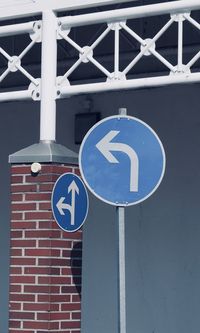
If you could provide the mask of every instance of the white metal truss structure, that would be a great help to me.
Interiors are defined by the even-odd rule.
[[[183,63],[183,34],[185,21],[190,24],[196,29],[200,31],[200,23],[193,18],[193,12],[200,9],[200,0],[184,0],[115,10],[63,17],[57,17],[57,13],[72,7],[71,3],[63,0],[51,1],[42,0],[39,6],[36,0],[30,0],[24,6],[22,11],[14,13],[4,10],[1,18],[20,17],[36,14],[42,14],[42,20],[32,22],[0,26],[0,37],[11,36],[21,34],[30,34],[30,42],[18,56],[9,54],[0,46],[0,54],[7,60],[7,69],[0,75],[0,84],[10,72],[20,71],[30,82],[28,89],[22,91],[0,92],[0,101],[30,99],[41,100],[41,140],[55,141],[56,99],[64,98],[73,95],[84,93],[88,93],[155,86],[192,82],[200,82],[200,72],[193,72],[193,66],[200,57],[200,49],[187,63]],[[168,18],[161,29],[151,38],[143,38],[129,26],[130,21],[141,17],[166,15]],[[143,57],[153,56],[166,67],[167,74],[162,76],[134,78],[129,76],[130,70],[133,74],[135,66]],[[159,39],[173,24],[177,24],[177,60],[175,65],[157,51],[156,45]],[[77,59],[66,71],[64,75],[57,77],[57,41],[62,39],[77,51]],[[72,29],[85,26],[89,27],[95,24],[106,24],[107,26],[91,45],[80,46],[70,34]],[[41,70],[41,78],[34,78],[22,65],[22,57],[37,43],[42,43]],[[112,73],[96,59],[94,53],[95,49],[110,32],[114,32],[113,49],[113,69]],[[89,62],[103,75],[102,82],[89,82],[82,84],[71,84],[71,75],[80,65]],[[120,30],[125,32],[140,45],[140,50],[124,68],[120,68]],[[86,0],[79,4],[75,2],[74,8],[89,7],[94,6],[95,2]],[[115,3],[118,1],[98,0],[99,4]]]

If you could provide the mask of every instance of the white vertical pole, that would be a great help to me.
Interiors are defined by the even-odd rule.
[[[120,206],[117,207],[118,223],[118,282],[119,280],[118,285],[119,290],[118,291],[118,333],[126,333],[126,288],[125,279],[126,275],[125,270],[125,208]],[[125,115],[128,113],[127,112],[126,108],[120,108],[119,111],[119,115]]]
[[[182,68],[183,62],[182,64],[183,58],[183,23],[182,16],[180,13],[178,16],[178,64],[177,68],[179,72],[180,70],[181,72]]]
[[[57,58],[57,50],[56,27],[57,21],[54,12],[50,11],[43,11],[43,17],[42,40],[42,47],[41,76],[42,80],[41,85],[41,99],[40,122],[40,141],[55,141],[56,131],[56,88],[56,80]]]
[[[119,24],[117,23],[115,23],[115,39],[114,56],[114,70],[115,76],[117,79],[119,72]]]

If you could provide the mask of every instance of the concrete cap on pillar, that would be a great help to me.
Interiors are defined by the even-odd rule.
[[[26,163],[41,162],[45,163],[49,162],[56,163],[66,163],[78,165],[78,154],[70,150],[64,146],[50,141],[48,142],[44,141],[30,146],[10,155],[9,156],[9,163],[13,164],[16,163]]]

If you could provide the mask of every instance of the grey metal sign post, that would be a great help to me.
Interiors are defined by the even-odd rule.
[[[118,235],[118,332],[121,333],[126,333],[126,286],[125,253],[125,208],[120,206],[117,206],[116,211],[117,209]],[[127,115],[127,109],[125,108],[120,108],[119,111],[119,115]]]
[[[118,327],[118,332],[121,333],[126,333],[126,285],[125,281],[126,277],[125,266],[125,208],[123,207],[117,207],[118,223],[118,318],[119,322]]]

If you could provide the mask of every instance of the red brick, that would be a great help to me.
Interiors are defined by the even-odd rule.
[[[22,220],[23,215],[21,214],[23,213],[12,213],[11,216],[11,220],[13,221]]]
[[[51,321],[50,320],[50,313],[46,312],[42,313],[37,313],[37,320]]]
[[[21,303],[16,303],[10,302],[9,305],[10,310],[21,310]]]
[[[81,177],[81,174],[79,169],[75,169],[75,174]]]
[[[51,261],[53,260],[49,257],[50,258],[39,258],[38,261],[38,266],[46,266],[50,267],[51,265]]]
[[[22,256],[22,249],[12,249],[10,250],[10,254],[13,258],[14,257]]]
[[[61,271],[61,275],[68,276],[70,275],[71,277],[72,273],[71,267],[64,267],[66,268],[62,268]]]
[[[81,301],[80,296],[81,295],[72,295],[72,302],[80,302]]]
[[[11,207],[12,211],[26,211],[35,210],[36,208],[36,204],[34,203],[15,203],[17,204],[12,204]]]
[[[35,315],[35,314],[30,312],[26,312],[22,311],[24,312],[11,312],[10,314],[10,318],[13,319],[34,319]]]
[[[31,294],[11,294],[10,297],[10,301],[17,302],[17,301],[24,302],[28,301],[31,302],[29,301],[34,302],[35,300],[35,295]]]
[[[12,185],[11,188],[11,192],[14,193],[19,193],[23,192],[21,193],[32,192],[36,192],[37,190],[37,186],[36,184],[26,185],[22,184],[24,185]]]
[[[37,293],[35,294],[40,293],[45,294],[50,292],[50,286],[45,286],[31,285],[29,286],[25,285],[24,288],[24,292],[27,293],[33,293],[31,294]]]
[[[13,175],[12,177],[11,175],[11,184],[13,184],[22,183],[23,181],[23,176],[17,176]]]
[[[72,319],[76,319],[74,320],[78,319],[81,319],[81,312],[73,312],[72,315]]]
[[[52,220],[50,221],[39,221],[39,229],[43,229],[48,230],[49,229],[53,229],[53,221]]]
[[[25,201],[50,201],[51,199],[51,193],[27,193],[25,196]]]
[[[13,292],[21,292],[21,285],[10,285],[10,290],[11,294]],[[14,277],[10,277],[10,283],[12,283],[12,278]]]
[[[49,275],[50,273],[50,267],[25,267],[25,274],[31,274],[35,275],[33,274],[38,275],[38,274],[40,275],[44,274],[45,275]]]
[[[70,260],[66,259],[62,259],[63,258],[59,259],[52,259],[51,262],[52,266],[70,266]]]
[[[61,329],[65,328],[69,328],[71,329],[76,328],[80,328],[80,321],[67,321],[65,322],[61,322]]]
[[[22,268],[20,267],[10,267],[10,275],[13,274],[22,274]]]
[[[50,303],[50,311],[59,311],[59,307],[60,309],[59,304],[51,303]]]
[[[21,324],[21,322],[16,320],[9,320],[9,328],[20,328]]]
[[[49,184],[51,183],[47,184],[40,184],[39,188],[40,192],[52,192],[54,185],[55,184]]]
[[[45,302],[50,302],[51,295],[47,294],[41,294],[40,296],[40,294],[37,296],[38,302],[44,303]]]
[[[58,320],[58,321],[70,319],[70,313],[63,312],[63,313],[61,312],[57,312],[59,313],[51,313],[51,320]]]
[[[62,286],[61,288],[61,292],[63,293],[70,294],[74,294],[72,293],[76,294],[77,292],[77,288],[74,286]]]
[[[51,243],[51,247],[56,248],[67,248],[71,249],[72,245],[72,242],[70,241],[68,241],[60,239],[61,240],[52,240]]]
[[[60,295],[50,295],[50,302],[62,303],[63,302],[69,302],[70,300],[70,295],[62,295],[58,294]],[[40,299],[42,299],[41,297]]]
[[[25,249],[25,256],[41,257],[51,256],[51,249]]]
[[[81,310],[81,306],[80,303],[65,303],[61,305],[61,311],[79,311]],[[80,302],[80,299],[79,300]]]
[[[69,232],[64,232],[63,234],[63,238],[66,239],[72,239],[81,240],[82,238],[82,232],[71,233]]]
[[[39,230],[35,231],[26,231],[25,233],[25,237],[28,238],[39,238],[37,239],[42,238],[59,238],[60,236],[60,231],[44,230],[40,231],[42,230]]]
[[[22,231],[11,231],[11,239],[20,238],[22,238]]]
[[[47,239],[49,240],[44,239],[46,240],[39,240],[39,248],[43,247],[48,248],[49,247],[53,247],[51,245],[53,241],[54,240]]]
[[[51,285],[54,284],[54,285],[69,284],[71,283],[71,278],[69,277],[63,277],[57,276],[55,277],[51,277],[50,281]],[[38,277],[38,283],[41,284],[46,284],[47,282],[47,278],[45,277]]]
[[[16,222],[12,222],[11,224],[11,228],[14,229],[36,229],[36,222],[30,221],[32,222],[28,221],[23,222],[20,221]]]
[[[50,321],[49,325],[50,323],[49,328],[50,330],[54,330],[57,329],[58,331],[59,327],[59,322],[54,321]]]
[[[57,275],[57,276],[61,274],[61,270],[62,269],[58,268],[51,267],[50,270],[50,274],[53,275]]]
[[[48,303],[24,303],[23,306],[23,310],[32,311],[49,311],[50,309],[50,304]]]
[[[13,257],[15,258],[11,258],[11,265],[22,266],[26,265],[27,266],[31,265],[35,265],[36,261],[35,258],[17,258]]]
[[[24,174],[22,175],[27,174],[31,174],[31,170],[30,166],[12,166],[11,169],[11,173],[14,174]]]
[[[33,276],[12,276],[10,277],[10,281],[11,283],[15,283],[28,284],[35,283],[35,277]]]
[[[11,197],[11,202],[19,202],[17,201],[21,202],[23,198],[23,194],[12,194]]]
[[[40,203],[39,206],[39,210],[46,210],[51,211],[51,203],[49,202],[43,202],[45,203]]]
[[[49,322],[47,321],[42,322],[36,321],[24,321],[23,324],[23,328],[36,329],[44,329],[48,330],[49,324]]]
[[[25,219],[28,220],[42,220],[53,219],[53,217],[52,212],[26,212],[25,215]]]
[[[31,247],[36,247],[36,241],[34,240],[11,240],[11,246],[14,247],[24,248]]]

